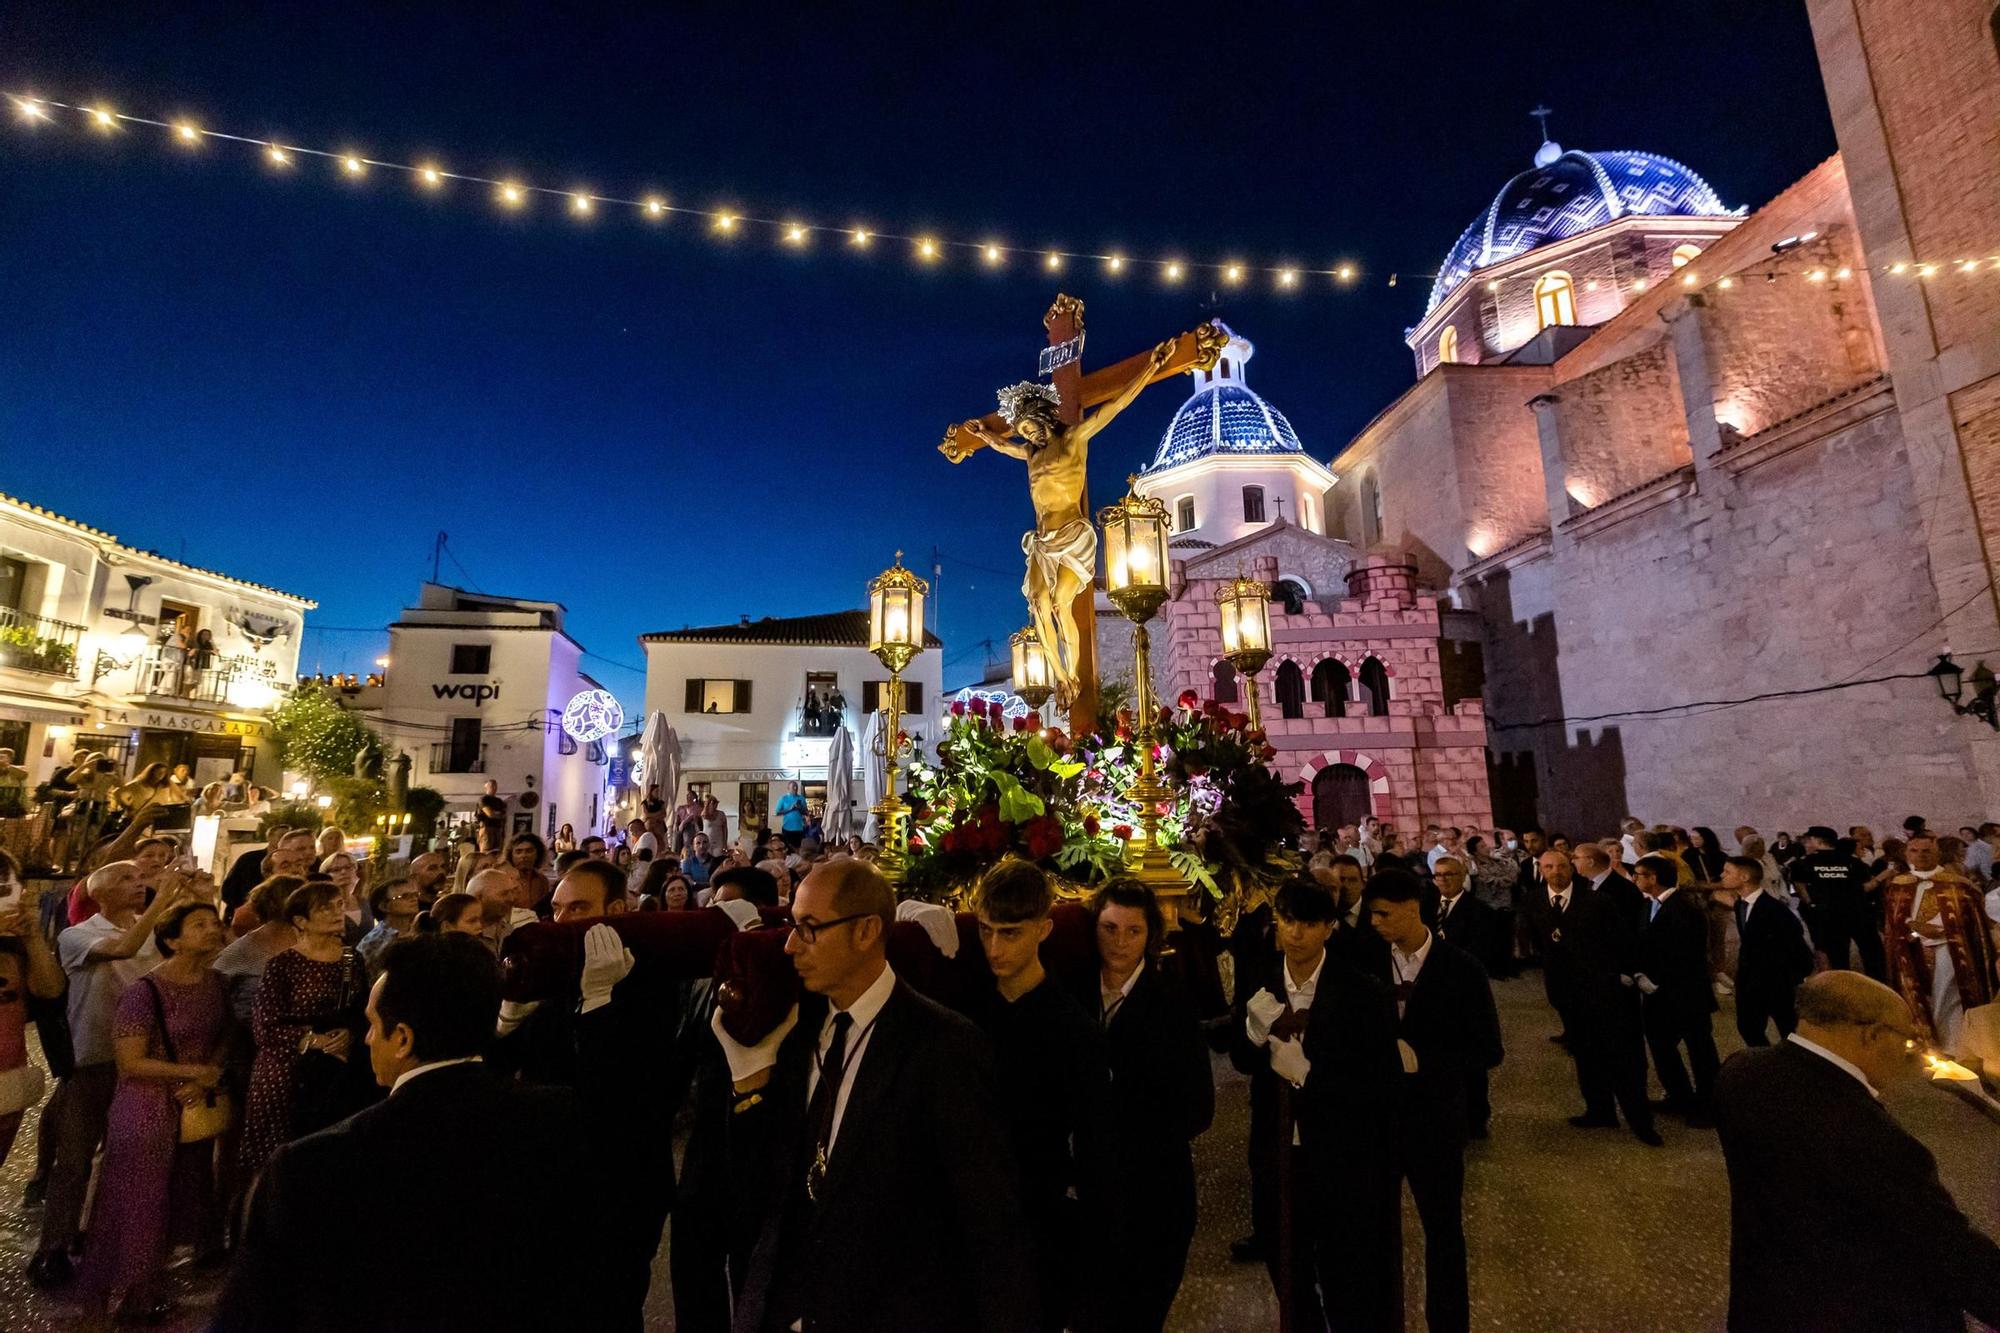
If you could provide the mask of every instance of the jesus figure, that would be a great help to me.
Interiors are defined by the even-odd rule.
[[[1104,405],[1072,427],[1062,422],[1060,397],[1054,387],[1027,381],[998,391],[1001,415],[1011,429],[1006,436],[996,435],[976,419],[951,427],[940,449],[954,464],[962,461],[982,446],[1025,461],[1037,527],[1022,538],[1027,570],[1023,586],[1038,635],[1048,650],[1060,702],[1067,706],[1077,695],[1082,635],[1073,609],[1076,597],[1091,587],[1096,573],[1097,538],[1084,504],[1088,442],[1139,395],[1173,356],[1175,341],[1160,342],[1144,366]]]

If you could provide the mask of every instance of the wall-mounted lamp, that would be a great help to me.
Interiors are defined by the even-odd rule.
[[[1974,715],[1991,727],[2000,730],[2000,709],[1996,709],[1996,694],[2000,694],[2000,680],[1981,664],[1973,673],[1973,696],[1970,702],[1964,702],[1966,673],[1953,659],[1947,646],[1927,673],[1937,685],[1941,696],[1958,715]]]

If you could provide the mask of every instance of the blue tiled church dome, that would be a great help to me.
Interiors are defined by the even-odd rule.
[[[1427,315],[1473,271],[1515,257],[1550,242],[1571,237],[1625,216],[1740,216],[1744,210],[1726,208],[1712,187],[1694,171],[1671,159],[1646,152],[1564,150],[1557,144],[1543,143],[1532,168],[1513,177],[1464,231],[1449,253],[1430,292]]]
[[[1292,426],[1283,415],[1243,383],[1243,365],[1255,353],[1251,342],[1232,332],[1213,370],[1195,372],[1196,390],[1175,415],[1164,434],[1148,473],[1214,455],[1303,453],[1303,448]]]

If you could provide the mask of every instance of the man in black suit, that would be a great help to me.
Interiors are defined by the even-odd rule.
[[[1573,861],[1577,875],[1593,891],[1611,900],[1636,928],[1647,916],[1646,899],[1631,879],[1619,872],[1615,855],[1601,844],[1584,841],[1575,847]]]
[[[1967,1315],[2000,1327],[2000,1247],[1972,1227],[1940,1182],[1932,1155],[1892,1119],[1880,1102],[1881,1091],[1914,1070],[1917,1029],[1903,1000],[1890,988],[1851,971],[1830,971],[1809,979],[1797,992],[1797,1030],[1774,1047],[1739,1052],[1723,1067],[1714,1102],[1731,1186],[1731,1277],[1728,1328],[1734,1333],[1961,1333]]]
[[[1360,971],[1372,972],[1386,947],[1369,927],[1363,911],[1365,876],[1358,858],[1344,853],[1328,857],[1316,856],[1312,865],[1312,877],[1331,891],[1336,905],[1332,946]]]
[[[1106,1194],[1104,1243],[1108,1259],[1092,1271],[1116,1276],[1099,1283],[1093,1328],[1133,1333],[1156,1333],[1164,1325],[1179,1288],[1196,1222],[1196,1200],[1191,1141],[1211,1125],[1214,1108],[1213,1076],[1192,1004],[1157,959],[1164,940],[1164,919],[1152,889],[1134,880],[1120,877],[1100,888],[1092,903],[1099,968],[1093,1001],[1105,1031],[1111,1086],[1108,1117],[1114,1128],[1102,1155]]]
[[[1301,1091],[1272,1064],[1292,1054],[1304,1060],[1303,1038],[1316,1006],[1340,1027],[1349,1050],[1374,1045],[1379,1053],[1393,1041],[1385,991],[1328,948],[1338,908],[1324,886],[1310,880],[1283,885],[1274,901],[1278,947],[1240,974],[1229,1052],[1234,1066],[1250,1076],[1251,1117],[1249,1147],[1253,1220],[1257,1235],[1269,1238],[1268,1267],[1289,1328],[1323,1328],[1326,1318],[1320,1288],[1336,1303],[1351,1286],[1320,1270],[1327,1205],[1346,1206],[1355,1197],[1352,1191],[1330,1196],[1319,1191],[1308,1158],[1319,1142],[1329,1143],[1345,1162],[1354,1144],[1353,1125],[1321,1126],[1310,1143],[1305,1132]],[[1340,1080],[1345,1056],[1321,1053],[1324,1078]],[[1290,1070],[1303,1082],[1297,1063]]]
[[[1641,993],[1645,1036],[1665,1097],[1660,1107],[1686,1116],[1691,1127],[1710,1127],[1710,1101],[1719,1060],[1713,1037],[1711,1016],[1718,1007],[1708,975],[1706,911],[1700,901],[1678,890],[1676,865],[1666,858],[1648,855],[1634,865],[1633,880],[1648,902],[1641,932],[1635,984]],[[1687,1048],[1687,1065],[1682,1064],[1680,1046]]]
[[[1569,1121],[1577,1128],[1617,1127],[1616,1103],[1635,1136],[1652,1147],[1661,1144],[1645,1094],[1645,1054],[1639,996],[1633,976],[1637,954],[1637,928],[1612,901],[1577,882],[1569,856],[1554,849],[1542,853],[1537,867],[1542,887],[1522,899],[1532,939],[1541,958],[1547,995],[1563,1022],[1586,1110]]]
[[[482,944],[461,934],[409,936],[390,945],[367,1004],[369,1053],[376,1079],[391,1090],[384,1100],[334,1126],[278,1149],[255,1188],[243,1239],[210,1328],[221,1333],[282,1333],[289,1330],[430,1330],[449,1327],[518,1330],[603,1326],[611,1312],[601,1238],[605,1210],[601,1168],[586,1146],[602,1136],[567,1090],[512,1087],[481,1064],[500,1003],[498,965]],[[371,1255],[421,1256],[420,1260],[374,1265],[364,1281],[328,1258],[353,1253],[357,1237],[366,1237]],[[575,1241],[531,1260],[522,1258],[523,1238],[560,1237]],[[470,1164],[505,1162],[501,1178]]]
[[[784,1023],[755,1046],[741,1046],[714,1022],[733,1082],[729,1151],[732,1178],[759,1202],[763,1220],[733,1318],[737,1333],[774,1333],[800,1326],[829,1333],[906,1333],[943,1328],[1009,1333],[1038,1326],[1036,1267],[1022,1209],[1019,1176],[998,1114],[991,1048],[975,1026],[899,982],[883,951],[896,911],[893,891],[872,864],[843,858],[818,865],[801,883],[791,902],[794,926],[785,948],[809,995]]]
[[[1464,1154],[1469,1130],[1464,1090],[1470,1075],[1496,1068],[1503,1056],[1500,1028],[1489,979],[1476,958],[1428,929],[1422,920],[1421,885],[1407,872],[1384,872],[1370,880],[1366,903],[1371,925],[1389,945],[1387,963],[1379,978],[1391,986],[1398,1012],[1397,1030],[1401,1071],[1391,1120],[1394,1164],[1401,1178],[1408,1181],[1425,1234],[1426,1323],[1431,1333],[1464,1333],[1469,1327],[1467,1254],[1463,1223]],[[1400,1275],[1400,1259],[1391,1268]]]
[[[1454,856],[1445,856],[1437,862],[1432,873],[1439,893],[1435,932],[1477,959],[1489,977],[1506,975],[1511,967],[1509,926],[1500,913],[1466,890],[1468,872],[1465,862]],[[1469,1138],[1487,1139],[1490,1116],[1489,1069],[1481,1067],[1466,1071],[1466,1102]]]
[[[1722,889],[1735,895],[1734,913],[1739,939],[1735,994],[1737,1028],[1747,1046],[1767,1045],[1766,1024],[1775,1023],[1781,1038],[1789,1035],[1795,1026],[1794,991],[1813,970],[1813,953],[1800,920],[1786,905],[1762,891],[1763,867],[1758,861],[1743,857],[1726,858],[1721,879]]]
[[[1878,904],[1871,902],[1865,888],[1872,876],[1870,868],[1849,850],[1842,850],[1840,838],[1831,827],[1816,825],[1807,829],[1803,840],[1808,854],[1792,862],[1787,872],[1804,902],[1814,944],[1827,957],[1829,968],[1846,969],[1850,964],[1850,948],[1859,955],[1862,972],[1881,981],[1885,974],[1884,944]]]

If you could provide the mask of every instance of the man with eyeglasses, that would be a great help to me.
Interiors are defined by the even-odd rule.
[[[1940,1182],[1931,1152],[1893,1120],[1881,1103],[1883,1091],[1918,1068],[1919,1032],[1908,1005],[1894,990],[1859,973],[1834,969],[1809,978],[1796,992],[1797,1028],[1778,1045],[1739,1052],[1724,1065],[1715,1089],[1714,1109],[1731,1183],[1731,1283],[1728,1324],[1731,1333],[1836,1333],[1960,1333],[1968,1313],[1989,1324],[2000,1324],[2000,1247],[1973,1228]]]
[[[843,858],[818,865],[799,886],[791,903],[794,925],[784,947],[808,994],[776,1030],[752,1046],[729,1037],[718,1012],[712,1024],[730,1071],[729,1158],[738,1189],[754,1193],[763,1219],[733,1322],[737,1330],[897,1333],[941,1329],[1010,1333],[1037,1327],[1035,1267],[1023,1214],[1018,1170],[996,1111],[996,1082],[989,1044],[973,1025],[900,982],[884,954],[895,911],[894,893],[873,865]]]

